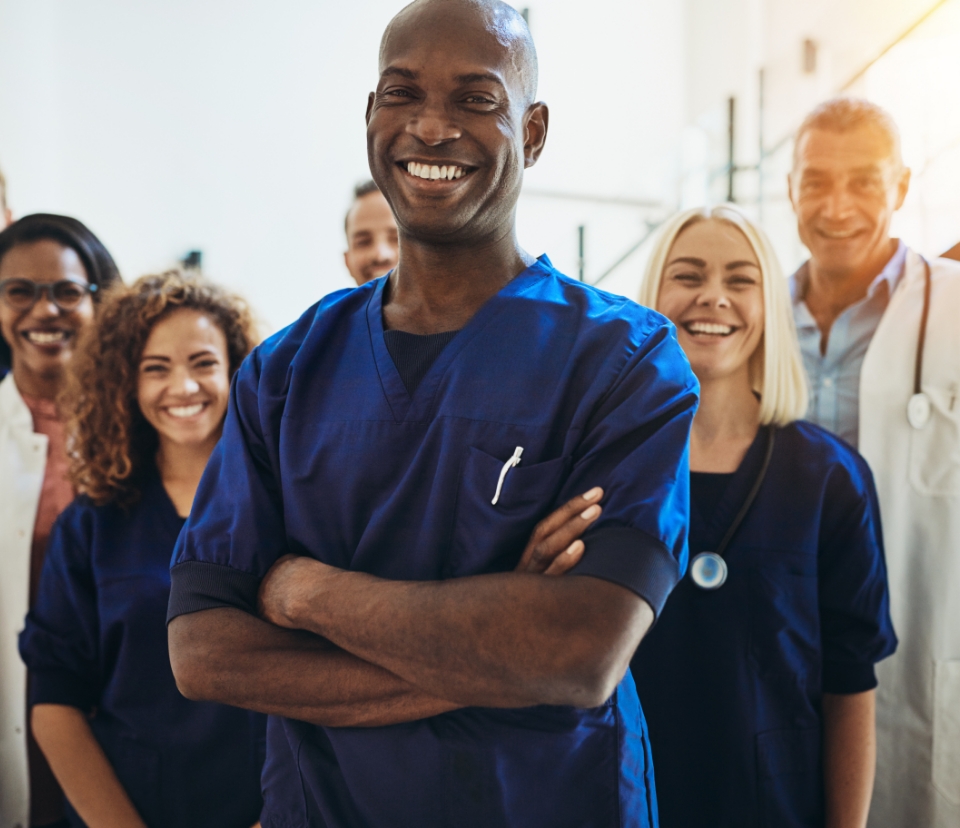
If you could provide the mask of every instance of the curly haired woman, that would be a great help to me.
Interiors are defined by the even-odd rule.
[[[247,828],[259,819],[264,717],[227,706],[186,701],[177,691],[167,653],[165,618],[170,581],[169,559],[209,456],[220,435],[228,402],[230,379],[256,341],[251,317],[243,301],[208,283],[172,272],[143,278],[104,297],[97,325],[80,339],[60,406],[69,416],[70,477],[80,496],[61,514],[52,532],[38,597],[20,640],[21,654],[35,678],[31,687],[32,720],[36,737],[69,801],[68,816],[72,826],[176,826],[180,828]]]

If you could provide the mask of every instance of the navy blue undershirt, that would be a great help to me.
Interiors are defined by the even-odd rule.
[[[433,334],[422,335],[396,330],[384,330],[383,335],[385,344],[407,391],[412,396],[419,384],[443,349],[456,335],[459,331],[449,331]]]
[[[711,521],[735,473],[721,473],[691,472],[690,477],[691,487],[690,492],[691,508],[696,509],[704,520]]]

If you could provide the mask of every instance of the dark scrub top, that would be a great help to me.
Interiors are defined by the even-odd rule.
[[[631,666],[648,721],[656,765],[662,828],[754,828],[811,828],[823,825],[823,772],[821,758],[821,694],[859,693],[875,687],[874,664],[894,652],[896,641],[891,622],[877,498],[871,474],[864,460],[848,445],[814,424],[799,421],[776,431],[774,455],[758,496],[727,550],[728,581],[716,591],[701,590],[687,575],[674,591],[657,624],[639,648]],[[700,481],[692,487],[690,555],[715,549],[744,501],[762,463],[766,439],[762,430],[710,514],[710,481]]]
[[[382,321],[383,279],[327,297],[294,324],[256,349],[237,374],[221,442],[211,458],[176,553],[169,617],[227,604],[253,612],[258,584],[273,562],[288,552],[314,556],[331,565],[393,579],[430,581],[514,569],[536,523],[561,503],[597,484],[606,488],[605,509],[576,571],[618,583],[644,597],[657,613],[685,568],[688,500],[687,444],[698,388],[669,323],[656,313],[564,277],[543,257],[503,288],[441,350],[410,395],[385,343]],[[608,702],[594,710],[544,706],[518,710],[470,708],[411,723],[375,728],[328,728],[271,716],[264,776],[264,828],[451,826],[477,828],[652,826],[656,821],[649,746],[632,679],[628,675]],[[522,463],[508,472],[497,506],[491,504],[502,466],[522,446]]]
[[[259,779],[264,750],[265,716],[217,704],[188,701],[177,690],[168,657],[165,619],[170,585],[169,567],[172,551],[182,524],[154,468],[143,485],[141,499],[127,512],[113,504],[97,507],[81,496],[60,515],[51,534],[36,607],[29,613],[19,647],[32,676],[30,704],[47,703],[73,706],[92,714],[90,726],[134,805],[150,828],[249,828],[258,820],[261,806]],[[71,826],[83,826],[82,820],[68,807]]]

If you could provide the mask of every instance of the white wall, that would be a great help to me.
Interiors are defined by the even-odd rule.
[[[367,93],[375,86],[377,46],[382,29],[404,0],[291,0],[270,4],[255,0],[0,0],[0,161],[8,177],[12,207],[20,214],[41,210],[75,214],[102,236],[128,278],[169,265],[191,248],[203,249],[207,274],[247,294],[271,330],[291,321],[321,294],[350,284],[342,264],[342,219],[354,184],[367,177],[363,116]],[[758,70],[766,72],[765,146],[789,135],[812,105],[829,96],[937,0],[592,0],[516,0],[528,9],[541,63],[540,95],[551,107],[551,129],[545,154],[527,177],[519,211],[520,241],[535,255],[546,251],[563,271],[577,274],[577,225],[586,225],[586,278],[593,282],[656,221],[677,207],[722,200],[726,192],[726,99],[737,96],[737,163],[754,164],[759,156]],[[917,177],[895,229],[923,251],[933,255],[956,242],[960,229],[960,0],[948,0],[927,24],[890,52],[852,90],[888,106],[902,126],[905,154]],[[804,257],[785,194],[790,141],[764,163],[762,215],[757,172],[738,173],[736,195],[762,218],[788,270]],[[647,244],[602,284],[613,291],[635,296]],[[817,72],[803,74],[800,52],[805,37],[819,43]]]
[[[675,207],[677,197],[678,157],[675,142],[684,120],[684,52],[685,20],[682,2],[595,0],[587,5],[580,0],[531,0],[529,4],[530,24],[540,55],[540,95],[551,107],[551,122],[547,148],[539,164],[527,174],[518,222],[521,239],[532,253],[547,252],[562,271],[577,275],[577,225],[586,225],[586,281],[594,281],[646,231],[645,220],[658,218]],[[638,272],[636,255],[601,285],[607,289],[635,296]],[[557,192],[648,202],[665,206],[639,207],[609,202],[548,198],[533,194]]]
[[[363,117],[367,94],[376,84],[376,57],[380,34],[403,0],[257,2],[253,0],[0,0],[0,156],[16,214],[48,210],[76,215],[102,237],[128,279],[171,264],[191,248],[202,248],[207,275],[246,293],[271,330],[291,321],[321,294],[350,284],[342,264],[342,219],[354,184],[368,176]],[[601,1],[529,0],[530,19],[541,62],[541,97],[551,105],[551,130],[543,161],[528,175],[528,190],[672,201],[677,175],[671,147],[683,121],[683,9],[680,3]],[[599,274],[641,231],[650,210],[525,194],[519,213],[521,240],[534,255],[546,251],[567,273],[576,271],[576,226],[587,224],[588,277]]]
[[[208,274],[246,293],[271,328],[290,321],[321,294],[348,283],[341,267],[342,219],[353,183],[367,176],[363,117],[366,95],[375,82],[378,35],[396,4],[365,0],[361,14],[358,5],[291,0],[276,5],[246,0],[159,0],[131,3],[120,0],[0,0],[0,160],[8,177],[12,207],[19,214],[42,210],[73,214],[90,225],[114,253],[127,279],[168,265],[191,248],[202,248]]]
[[[911,189],[904,206],[898,215],[895,230],[926,255],[937,255],[960,241],[960,107],[956,106],[960,98],[960,0],[951,0],[914,34],[877,63],[854,89],[888,109],[901,126],[905,160],[912,169]]]

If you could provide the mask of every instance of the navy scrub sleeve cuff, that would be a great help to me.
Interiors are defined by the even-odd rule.
[[[174,566],[171,570],[171,589],[167,617],[167,623],[177,616],[214,608],[227,607],[237,608],[252,614],[256,613],[257,596],[261,579],[251,574],[222,565],[197,561],[185,561]]]
[[[878,684],[873,663],[847,662],[841,662],[825,660],[823,666],[823,674],[822,689],[824,693],[839,694],[854,694],[868,691],[875,688]]]
[[[665,545],[659,540],[638,529],[630,527],[606,527],[584,537],[585,550],[581,560],[569,573],[575,575],[588,575],[619,584],[635,593],[649,604],[658,618],[667,598],[679,580],[679,565]]]
[[[29,672],[29,686],[28,703],[30,707],[39,704],[54,704],[72,707],[88,712],[95,706],[98,695],[97,688],[90,686],[76,674],[65,670],[46,669]]]

